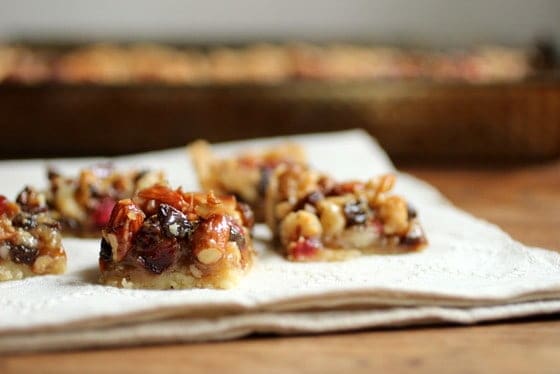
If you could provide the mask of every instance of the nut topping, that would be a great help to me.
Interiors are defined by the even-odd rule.
[[[221,251],[215,248],[208,248],[201,250],[197,255],[197,259],[202,263],[206,265],[214,264],[215,263],[222,258],[223,255]]]

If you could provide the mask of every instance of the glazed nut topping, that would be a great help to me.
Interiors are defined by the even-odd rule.
[[[367,194],[370,205],[374,206],[380,203],[384,196],[384,193],[388,192],[393,189],[396,182],[396,177],[392,174],[386,174],[384,175],[370,179],[365,186],[366,194]]]
[[[244,220],[240,211],[247,208],[240,207],[234,197],[219,197],[211,193],[189,193],[157,185],[141,191],[131,200],[122,200],[117,203],[112,213],[109,225],[103,232],[99,261],[102,283],[124,287],[122,280],[126,279],[126,287],[135,288],[228,288],[235,284],[239,278],[250,266],[252,262],[253,250],[248,228],[243,226]]]
[[[280,231],[281,238],[283,243],[287,243],[291,241],[296,240],[300,237],[311,238],[320,237],[323,229],[319,220],[316,215],[306,211],[298,211],[289,213],[282,222]]]
[[[15,202],[10,202],[5,196],[0,196],[0,281],[19,279],[28,276],[50,274],[60,274],[64,272],[66,267],[66,255],[61,243],[60,224],[49,215],[44,195],[30,187],[26,187],[18,196]]]
[[[397,196],[390,196],[381,205],[379,209],[379,215],[385,224],[384,225],[384,230],[385,234],[405,234],[409,226],[408,219],[408,211],[406,202],[401,198]]]
[[[425,245],[427,241],[417,219],[415,210],[403,198],[390,194],[396,180],[393,174],[383,175],[364,182],[356,180],[338,182],[328,175],[296,166],[286,166],[276,171],[271,180],[267,197],[267,222],[270,228],[280,240],[284,252],[289,260],[297,261],[336,260],[347,258],[360,253],[405,251],[416,250]]]
[[[344,213],[340,205],[334,203],[327,200],[322,200],[318,205],[320,216],[320,221],[326,236],[333,236],[338,234],[342,232],[346,226],[346,221]]]

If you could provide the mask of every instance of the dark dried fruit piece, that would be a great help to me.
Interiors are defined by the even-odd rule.
[[[414,206],[412,206],[409,202],[407,205],[407,209],[408,219],[410,220],[416,218],[417,218],[417,211]]]
[[[16,201],[20,206],[23,211],[30,213],[38,213],[46,211],[48,209],[44,198],[41,198],[39,193],[32,188],[27,185],[19,194],[16,199]]]
[[[260,177],[259,182],[257,186],[257,191],[260,197],[264,197],[268,188],[269,182],[274,170],[273,168],[264,166],[265,167],[261,167],[260,172]]]
[[[160,226],[159,219],[154,215],[147,219],[143,224],[141,229],[138,233],[136,237],[134,250],[137,255],[139,260],[146,269],[156,274],[160,274],[174,263],[176,255],[180,249],[180,245],[175,238],[168,238],[164,237]]]
[[[110,244],[103,238],[101,240],[100,259],[106,262],[110,262],[112,259],[112,248]]]
[[[240,250],[244,249],[246,244],[244,235],[243,234],[243,229],[236,224],[234,223],[230,223],[229,241],[234,242],[235,242]]]
[[[359,202],[349,202],[344,205],[344,212],[347,224],[347,226],[350,226],[364,224],[368,218],[367,211],[363,205]]]
[[[316,203],[324,199],[324,195],[319,191],[313,191],[302,198],[297,202],[293,209],[295,211],[305,209],[306,205],[311,205],[309,206],[315,207]]]
[[[255,221],[254,213],[248,204],[238,201],[236,207],[241,216],[241,220],[243,225],[250,229],[252,229],[254,225]]]
[[[182,212],[167,204],[160,204],[157,215],[159,222],[164,233],[167,237],[189,238],[195,230],[195,224],[189,221],[185,215]]]
[[[32,248],[22,245],[18,245],[10,247],[10,256],[13,262],[20,264],[25,264],[30,265],[34,263],[38,255],[38,248]]]
[[[14,217],[12,221],[12,225],[15,227],[20,227],[24,229],[28,230],[36,228],[38,224],[36,216],[26,213],[23,212],[18,214]]]
[[[405,236],[401,237],[400,242],[402,245],[411,246],[418,246],[426,243],[426,239],[424,233],[422,229],[419,225],[413,225],[406,234]]]
[[[143,264],[146,269],[156,274],[160,274],[172,265],[175,261],[176,254],[180,247],[178,243],[174,240],[166,240],[158,243],[158,246],[151,251],[140,254],[139,259]]]

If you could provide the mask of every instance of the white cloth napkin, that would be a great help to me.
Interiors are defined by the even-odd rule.
[[[397,192],[405,196],[416,206],[430,242],[429,246],[419,253],[363,256],[349,261],[336,263],[288,263],[267,246],[266,240],[257,241],[259,258],[252,272],[234,290],[177,290],[161,291],[120,289],[98,285],[97,263],[99,244],[97,240],[66,239],[64,243],[68,254],[68,272],[62,276],[47,276],[0,283],[0,352],[51,349],[70,349],[83,347],[158,342],[211,340],[234,338],[256,332],[272,332],[281,334],[346,330],[380,326],[423,324],[441,321],[464,323],[556,312],[560,310],[560,255],[552,251],[527,247],[513,240],[496,226],[473,217],[453,207],[432,187],[406,174],[398,174]],[[345,132],[291,137],[306,148],[313,165],[340,178],[365,178],[395,169],[386,155],[368,135],[360,131]],[[183,185],[187,191],[197,189],[196,179],[184,148],[112,159],[119,167],[139,166],[163,168],[174,186]],[[11,161],[0,163],[0,178],[3,193],[12,197],[26,184],[45,186],[45,161]],[[215,148],[223,154],[282,140],[277,138],[219,145]],[[101,160],[95,158],[49,161],[67,173]],[[257,236],[266,239],[267,229],[259,226]]]

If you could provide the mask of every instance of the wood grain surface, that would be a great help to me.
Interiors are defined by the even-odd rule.
[[[454,326],[374,330],[354,333],[288,337],[260,336],[229,342],[182,345],[171,345],[103,350],[4,356],[0,358],[0,374],[31,372],[54,373],[79,373],[110,371],[125,373],[150,372],[222,372],[227,373],[250,372],[335,372],[340,373],[395,372],[436,373],[444,372],[465,373],[494,372],[521,373],[545,372],[556,373],[560,371],[560,315],[474,326]],[[503,167],[413,166],[400,165],[402,169],[428,181],[440,189],[457,205],[478,216],[498,224],[516,238],[528,244],[560,250],[560,161],[547,164]]]

